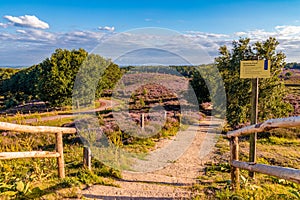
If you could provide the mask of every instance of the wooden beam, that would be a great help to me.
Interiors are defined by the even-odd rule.
[[[143,130],[144,129],[145,123],[145,117],[144,113],[141,113],[140,118],[140,126]]]
[[[280,118],[276,119],[271,119],[266,121],[262,123],[257,124],[248,126],[237,130],[228,132],[226,136],[227,138],[236,137],[244,135],[246,135],[257,132],[261,132],[277,128],[285,128],[296,127],[300,127],[300,116],[295,116],[297,117]]]
[[[91,169],[91,157],[92,159],[91,155],[91,151],[89,147],[84,147],[83,150],[83,156],[84,154],[83,161],[83,165],[89,169],[90,171]]]
[[[239,160],[239,150],[238,137],[235,137],[230,139],[230,162],[232,162],[236,160]],[[235,167],[232,164],[231,166],[231,174],[232,188],[237,191],[238,190],[240,189],[239,172],[239,168]]]
[[[59,127],[43,126],[37,126],[21,125],[10,123],[4,122],[0,122],[0,130],[13,131],[17,132],[32,133],[57,133],[59,132],[65,134],[72,134],[76,133],[76,128]]]
[[[291,168],[287,168],[283,167],[266,165],[262,164],[255,164],[233,160],[231,163],[231,165],[237,168],[239,168],[247,170],[254,172],[262,173],[280,178],[291,181],[299,184],[300,182],[300,170],[295,169]]]
[[[252,85],[251,104],[251,124],[257,124],[258,120],[258,102],[259,84],[259,80],[258,78],[254,78],[253,80],[252,78]],[[250,145],[249,152],[249,162],[256,162],[256,148],[257,136],[257,132],[255,132],[250,135],[250,139],[249,141]],[[249,174],[250,177],[254,179],[255,177],[255,173],[250,171]]]
[[[63,149],[63,140],[62,133],[56,133],[56,150],[58,154],[59,152],[59,157],[57,157],[58,170],[58,174],[60,178],[65,178],[64,160]]]
[[[0,160],[12,159],[21,158],[50,158],[59,157],[60,155],[60,154],[56,152],[42,151],[31,151],[27,152],[1,152],[0,155]]]

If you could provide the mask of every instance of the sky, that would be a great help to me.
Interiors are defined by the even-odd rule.
[[[173,43],[163,50],[173,50],[178,53],[188,50],[188,44],[197,44],[203,51],[209,55],[210,59],[202,59],[203,62],[212,62],[214,57],[218,55],[218,48],[222,45],[229,45],[233,40],[237,40],[241,37],[249,37],[254,41],[263,41],[271,36],[276,38],[280,43],[278,49],[286,54],[288,62],[300,62],[300,14],[300,1],[296,0],[259,0],[246,1],[240,0],[229,0],[225,1],[217,0],[187,0],[183,1],[169,0],[130,0],[125,1],[107,0],[90,0],[86,1],[78,0],[67,1],[61,0],[46,1],[14,0],[14,1],[0,1],[0,66],[28,66],[39,63],[49,56],[58,48],[74,49],[83,48],[90,52],[96,49],[101,49],[101,44],[105,38],[113,37],[114,44],[106,42],[104,54],[117,48],[121,49],[129,43],[133,47],[162,48],[156,44],[165,41],[163,34],[159,34],[159,38],[155,41],[149,37],[151,30],[144,27],[157,27],[157,30],[168,30],[169,40],[173,32],[182,36],[180,41]],[[136,34],[136,29],[144,29],[143,34],[138,35],[139,41],[129,39],[125,40],[121,33]],[[182,38],[186,38],[189,42],[182,44]],[[189,54],[193,54],[190,49]],[[192,48],[195,54],[196,50]],[[131,50],[137,49],[127,48]]]

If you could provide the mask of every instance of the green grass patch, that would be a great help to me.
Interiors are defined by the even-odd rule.
[[[32,123],[31,124],[31,125],[40,126],[54,126],[59,127],[65,124],[70,123],[74,121],[74,117],[72,115],[71,117],[65,118],[59,118],[54,120],[44,121],[40,121]]]
[[[216,162],[207,162],[205,165],[205,173],[197,178],[198,179],[197,184],[192,185],[191,190],[199,194],[194,197],[194,199],[209,199],[232,200],[232,199],[241,200],[251,199],[256,200],[266,200],[270,199],[275,200],[296,199],[300,199],[300,185],[286,180],[258,173],[256,173],[256,178],[253,180],[248,177],[248,170],[240,170],[240,185],[241,189],[237,192],[233,191],[231,186],[229,158],[229,145],[227,139],[220,138],[216,145],[213,155],[214,155],[213,160]],[[258,139],[257,148],[257,163],[300,169],[299,159],[300,139],[296,138],[287,138],[272,136]],[[248,161],[249,149],[249,141],[245,138],[241,138],[239,143],[240,145],[240,156],[241,160]]]
[[[82,188],[86,185],[97,184],[116,186],[114,182],[113,178],[120,178],[121,176],[120,172],[102,164],[98,160],[93,160],[92,165],[92,172],[84,168],[82,163],[83,155],[83,147],[79,139],[76,135],[64,135],[64,150],[66,179],[58,179],[57,163],[55,158],[33,158],[4,160],[0,161],[0,199],[58,199],[74,197],[78,194],[76,188]],[[17,133],[8,133],[2,132],[0,135],[0,152],[41,150],[54,151],[55,147],[55,138],[54,134],[39,134]],[[64,192],[58,192],[62,190]]]
[[[271,137],[260,139],[257,141],[262,144],[272,145],[289,146],[300,146],[300,140],[298,139],[278,138],[280,137],[271,136]]]

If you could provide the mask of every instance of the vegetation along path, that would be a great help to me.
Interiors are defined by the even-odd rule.
[[[36,118],[26,119],[24,120],[26,124],[31,124],[37,122],[37,120],[40,121],[49,121],[66,118],[70,118],[74,117],[73,113],[67,113],[65,114],[56,115],[52,116],[48,116],[42,117],[38,119]],[[113,101],[104,99],[100,99],[97,101],[99,101],[101,106],[97,108],[89,110],[82,111],[85,113],[91,112],[95,112],[105,110],[112,107],[117,103]],[[12,122],[15,123],[15,121]]]
[[[194,125],[184,132],[184,134],[196,134],[191,144],[178,160],[172,161],[166,166],[160,169],[150,172],[139,173],[127,172],[122,173],[122,179],[115,181],[121,187],[117,187],[98,185],[94,185],[82,191],[82,193],[86,198],[90,199],[190,199],[196,194],[191,191],[191,186],[197,182],[197,177],[201,176],[204,172],[204,161],[208,156],[201,158],[201,154],[200,150],[202,145],[208,148],[207,144],[203,144],[212,135],[216,140],[217,138],[212,129],[221,123],[220,121],[212,117],[208,117],[201,122],[200,125]],[[165,144],[161,144],[161,146],[168,145],[170,141]]]

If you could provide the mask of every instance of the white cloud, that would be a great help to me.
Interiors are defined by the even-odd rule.
[[[279,41],[279,45],[277,49],[278,50],[283,51],[286,55],[287,59],[287,62],[295,61],[300,62],[300,26],[288,25],[282,25],[280,26],[276,26],[274,27],[274,31],[266,31],[262,29],[253,30],[242,32],[237,32],[233,34],[234,36],[243,37],[247,37],[251,39],[253,41],[263,41],[269,38],[270,37],[274,37]],[[233,37],[232,39],[238,39],[234,37]]]
[[[239,37],[241,37],[247,35],[247,33],[245,32],[236,32],[233,34]]]
[[[190,35],[188,36],[193,37],[207,39],[218,39],[227,38],[230,36],[226,34],[212,33],[203,32],[195,31],[187,31],[187,34],[184,35]]]
[[[300,26],[289,26],[283,25],[285,26],[276,26],[275,28],[277,32],[281,35],[293,35],[300,34]]]
[[[107,45],[101,46],[99,54],[106,57],[116,58],[133,48],[138,49],[157,47],[158,49],[169,50],[174,53],[183,57],[193,61],[212,62],[214,57],[218,55],[218,50],[220,46],[227,45],[230,49],[232,40],[237,40],[241,37],[249,37],[252,42],[259,41],[264,41],[271,36],[276,38],[280,43],[277,50],[283,51],[287,56],[287,62],[294,61],[300,62],[300,26],[291,26],[286,25],[274,27],[273,31],[268,31],[261,29],[236,32],[231,34],[213,33],[194,31],[189,31],[183,34],[168,34],[163,32],[168,30],[161,29],[160,34],[156,32],[146,31],[141,34],[133,35],[133,32],[118,33],[114,32],[114,27],[104,27],[98,29],[107,31],[109,32],[95,31],[80,31],[80,30],[68,32],[52,32],[44,30],[31,28],[27,29],[23,28],[19,28],[13,33],[9,30],[0,32],[0,58],[1,62],[10,59],[9,55],[19,51],[21,55],[24,55],[20,52],[36,54],[36,57],[40,57],[40,60],[32,59],[28,57],[19,58],[26,64],[28,63],[33,64],[38,63],[46,57],[50,56],[56,48],[65,48],[69,49],[78,48],[83,48],[89,51],[95,48],[99,43],[104,41],[108,38],[109,41]],[[153,50],[151,56],[156,55]],[[119,34],[119,37],[110,37]],[[10,61],[15,63],[15,58]],[[140,56],[140,61],[144,56]],[[141,30],[136,32],[140,34]],[[166,59],[163,61],[169,61]]]
[[[116,29],[115,28],[114,26],[110,27],[109,26],[106,26],[102,27],[98,27],[99,30],[103,30],[112,32]]]
[[[7,28],[8,26],[8,24],[2,23],[0,23],[0,27]]]
[[[15,26],[24,27],[37,28],[44,29],[48,29],[49,27],[49,25],[45,22],[42,21],[35,16],[33,15],[27,15],[16,17],[8,15],[4,16],[4,18],[8,20],[10,23],[5,25],[9,25],[11,24]]]
[[[28,33],[24,30],[16,30],[17,33],[21,33],[25,34]]]

